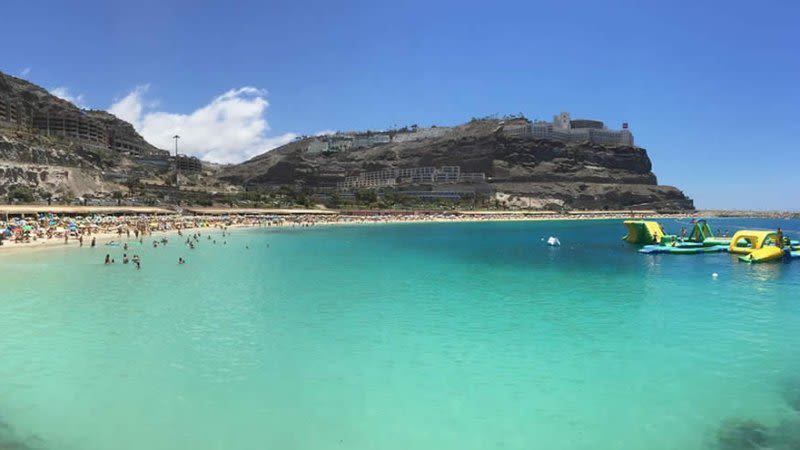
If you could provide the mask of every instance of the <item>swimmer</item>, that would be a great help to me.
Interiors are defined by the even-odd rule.
[[[185,261],[181,256],[178,261],[178,264],[184,264],[185,262]]]
[[[105,257],[104,265],[105,264],[107,265],[112,263],[111,262],[110,254],[107,254]]]
[[[127,254],[124,254],[123,257],[123,264],[128,264],[129,262],[129,257],[128,259]]]

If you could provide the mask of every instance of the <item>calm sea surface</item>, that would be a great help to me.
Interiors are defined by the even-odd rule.
[[[622,221],[384,225],[281,230],[265,229],[238,231],[224,239],[214,230],[215,245],[204,234],[196,250],[190,250],[174,235],[167,247],[133,246],[128,253],[142,255],[142,271],[121,264],[122,248],[69,249],[0,256],[0,448],[12,441],[48,450],[235,449],[714,449],[724,440],[789,440],[800,432],[800,262],[746,265],[727,254],[685,255],[643,255],[622,241]],[[800,237],[800,220],[711,220],[712,229],[781,228],[794,239]],[[550,249],[542,240],[557,235],[563,247]],[[678,232],[683,223],[664,219],[666,231]],[[101,264],[107,251],[118,261],[113,267]]]

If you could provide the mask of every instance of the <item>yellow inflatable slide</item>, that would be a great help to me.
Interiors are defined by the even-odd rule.
[[[739,256],[739,259],[744,262],[754,263],[759,262],[765,262],[779,260],[784,257],[784,250],[778,247],[772,246],[767,246],[748,254]]]
[[[656,244],[660,243],[662,238],[665,234],[660,224],[654,221],[628,220],[623,223],[629,233],[622,239],[633,244],[644,244],[642,245]]]

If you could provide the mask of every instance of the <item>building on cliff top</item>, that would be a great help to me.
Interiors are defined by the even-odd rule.
[[[604,145],[617,145],[634,146],[634,140],[627,123],[622,123],[622,130],[609,130],[602,121],[587,119],[572,119],[567,111],[554,116],[553,122],[539,121],[532,122],[517,120],[504,125],[501,131],[503,135],[524,138],[549,139],[567,142],[591,142]]]

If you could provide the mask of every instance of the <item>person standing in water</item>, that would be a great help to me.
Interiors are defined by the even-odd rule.
[[[784,242],[784,237],[782,231],[780,227],[777,228],[776,237],[776,244],[779,248],[783,248]]]
[[[96,239],[97,238],[93,237],[91,243],[91,248],[94,248],[96,245]]]

